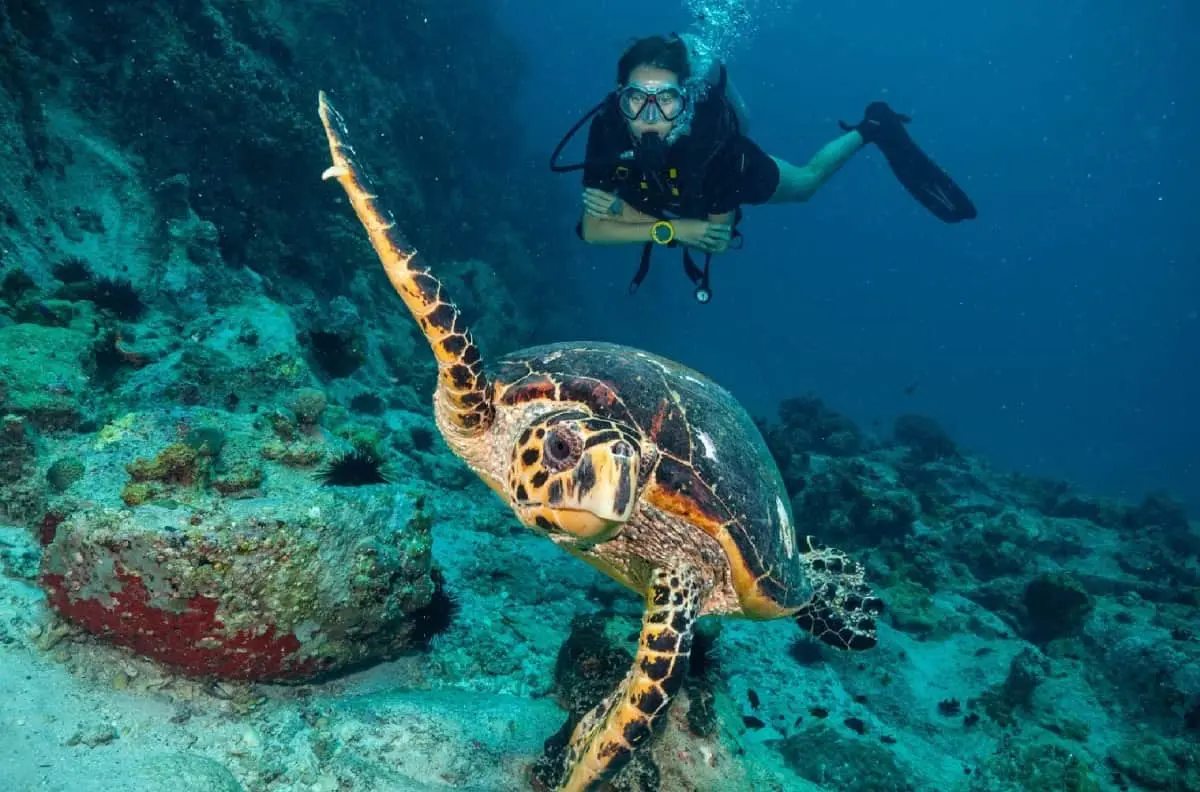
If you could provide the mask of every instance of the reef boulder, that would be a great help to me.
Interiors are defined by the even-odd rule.
[[[133,509],[87,508],[69,514],[58,524],[43,556],[40,578],[52,607],[66,619],[107,640],[195,676],[257,681],[306,681],[359,664],[388,658],[403,649],[422,608],[428,606],[436,590],[430,576],[430,520],[422,511],[423,500],[382,487],[323,491],[305,499],[256,499],[221,501],[204,508],[148,504]]]

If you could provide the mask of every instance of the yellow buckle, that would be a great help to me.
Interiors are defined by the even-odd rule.
[[[675,238],[675,229],[670,221],[661,220],[652,224],[651,233],[651,237],[654,242],[661,245],[666,245],[672,242]],[[666,238],[661,238],[660,231],[666,229]]]

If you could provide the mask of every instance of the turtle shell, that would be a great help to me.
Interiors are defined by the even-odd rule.
[[[642,497],[661,510],[679,516],[715,538],[728,556],[734,586],[746,616],[771,618],[806,603],[813,591],[800,563],[801,549],[782,477],[756,424],[732,394],[705,376],[671,360],[626,346],[601,343],[560,343],[524,349],[499,359],[490,367],[498,407],[539,400],[586,404],[594,414],[628,423],[657,446],[661,454]]]

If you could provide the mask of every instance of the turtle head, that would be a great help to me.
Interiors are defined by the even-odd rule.
[[[547,535],[558,544],[589,545],[605,541],[616,535],[632,515],[636,501],[642,456],[636,433],[624,424],[571,410],[555,412],[542,417],[524,429],[514,447],[510,477],[510,499],[515,512],[526,526]]]

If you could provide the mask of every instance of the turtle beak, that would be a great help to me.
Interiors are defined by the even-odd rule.
[[[632,514],[634,489],[636,485],[636,458],[615,453],[612,448],[601,446],[584,455],[573,473],[577,509],[587,512],[599,519],[617,523],[625,523]]]
[[[555,523],[564,532],[553,537],[556,542],[575,545],[581,544],[590,545],[602,543],[616,536],[623,523],[606,519],[582,510],[559,510],[555,516]]]
[[[585,452],[575,467],[551,480],[544,490],[545,496],[535,501],[515,502],[514,507],[525,524],[542,529],[558,544],[596,544],[613,538],[632,515],[635,503],[638,463],[638,456],[614,453],[611,445],[601,445]]]

